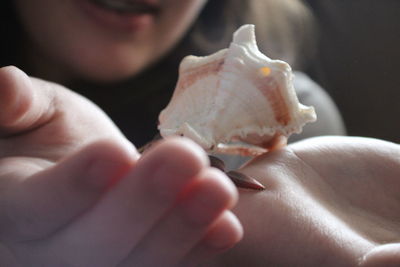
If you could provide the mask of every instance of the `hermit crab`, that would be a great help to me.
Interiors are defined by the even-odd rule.
[[[286,144],[287,137],[294,133],[300,133],[305,123],[316,121],[316,115],[313,107],[308,107],[300,104],[293,86],[293,76],[291,68],[286,62],[270,59],[259,51],[255,38],[254,25],[243,25],[233,34],[233,40],[228,48],[204,57],[188,56],[183,59],[180,65],[178,82],[171,100],[165,109],[160,113],[158,128],[162,137],[178,135],[190,138],[210,153],[235,154],[247,156],[256,156]],[[233,171],[226,173],[238,186],[255,189],[263,189],[262,185],[255,180],[239,172]],[[211,157],[211,164],[224,170],[222,161],[215,157]]]

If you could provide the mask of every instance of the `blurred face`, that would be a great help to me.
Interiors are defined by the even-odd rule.
[[[139,72],[165,54],[182,36],[197,16],[206,0],[14,0],[22,23],[28,35],[28,40],[24,48],[29,62],[40,76],[47,78],[51,77],[53,72],[57,80],[74,77],[79,77],[99,82],[104,81],[113,81],[126,78]]]

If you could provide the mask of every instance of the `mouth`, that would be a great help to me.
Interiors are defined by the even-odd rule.
[[[149,1],[137,0],[91,0],[89,1],[105,9],[116,12],[122,14],[148,14],[157,15],[160,11],[160,7],[154,4]]]

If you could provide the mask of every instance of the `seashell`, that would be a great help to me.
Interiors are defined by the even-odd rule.
[[[227,49],[223,49],[211,55],[203,57],[187,56],[182,60],[179,71],[179,79],[170,103],[159,115],[159,128],[161,136],[179,135],[191,138],[209,152],[229,154],[258,155],[280,145],[286,144],[287,137],[293,133],[299,133],[306,122],[312,122],[316,120],[316,115],[313,107],[308,107],[299,103],[292,81],[293,77],[291,67],[285,62],[278,60],[272,60],[260,52],[257,46],[254,31],[254,25],[243,25],[233,34],[233,41]]]

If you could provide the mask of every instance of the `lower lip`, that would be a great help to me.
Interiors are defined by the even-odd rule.
[[[78,4],[87,16],[89,17],[99,25],[103,27],[106,27],[112,30],[123,31],[135,32],[143,30],[148,27],[153,23],[155,18],[154,14],[142,13],[144,14],[120,14],[116,12],[100,7],[93,3],[89,0],[76,0]]]

